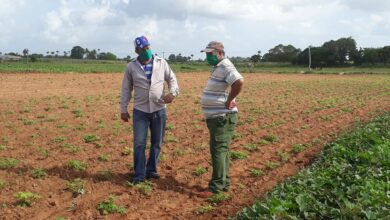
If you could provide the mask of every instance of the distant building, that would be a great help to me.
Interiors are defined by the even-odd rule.
[[[22,59],[22,58],[21,56],[7,55],[0,55],[0,61],[18,61]]]

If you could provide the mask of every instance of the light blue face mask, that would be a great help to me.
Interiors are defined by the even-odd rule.
[[[144,51],[139,54],[139,57],[141,61],[147,61],[151,59],[153,55],[152,51],[149,49],[148,49]]]

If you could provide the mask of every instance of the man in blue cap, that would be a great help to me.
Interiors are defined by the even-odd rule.
[[[138,55],[137,59],[129,63],[127,66],[122,83],[122,91],[120,107],[121,111],[121,118],[124,122],[128,122],[130,118],[127,108],[134,89],[133,124],[134,148],[134,175],[132,181],[135,185],[147,179],[159,179],[160,177],[157,171],[157,165],[164,136],[166,121],[166,104],[172,103],[174,99],[179,93],[178,84],[174,73],[166,61],[160,57],[154,56],[150,48],[150,44],[148,40],[145,36],[139,36],[134,41],[135,51]],[[151,133],[151,144],[149,158],[147,162],[145,153],[148,129]],[[167,82],[169,92],[166,95],[164,92],[165,82]]]

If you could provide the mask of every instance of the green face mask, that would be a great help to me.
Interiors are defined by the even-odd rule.
[[[206,56],[207,56],[206,58],[209,64],[213,66],[217,65],[218,63],[218,59],[216,55],[211,54],[207,53]]]
[[[143,61],[147,61],[151,59],[153,55],[152,51],[149,49],[147,50],[146,50],[140,53],[139,56],[140,60]]]

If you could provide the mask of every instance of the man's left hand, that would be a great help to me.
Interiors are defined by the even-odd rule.
[[[230,110],[236,107],[237,105],[235,101],[235,100],[230,101],[228,100],[225,104],[226,109],[229,109]]]
[[[168,103],[172,103],[172,101],[173,101],[175,97],[170,93],[166,95],[163,97],[164,102],[168,104]]]

